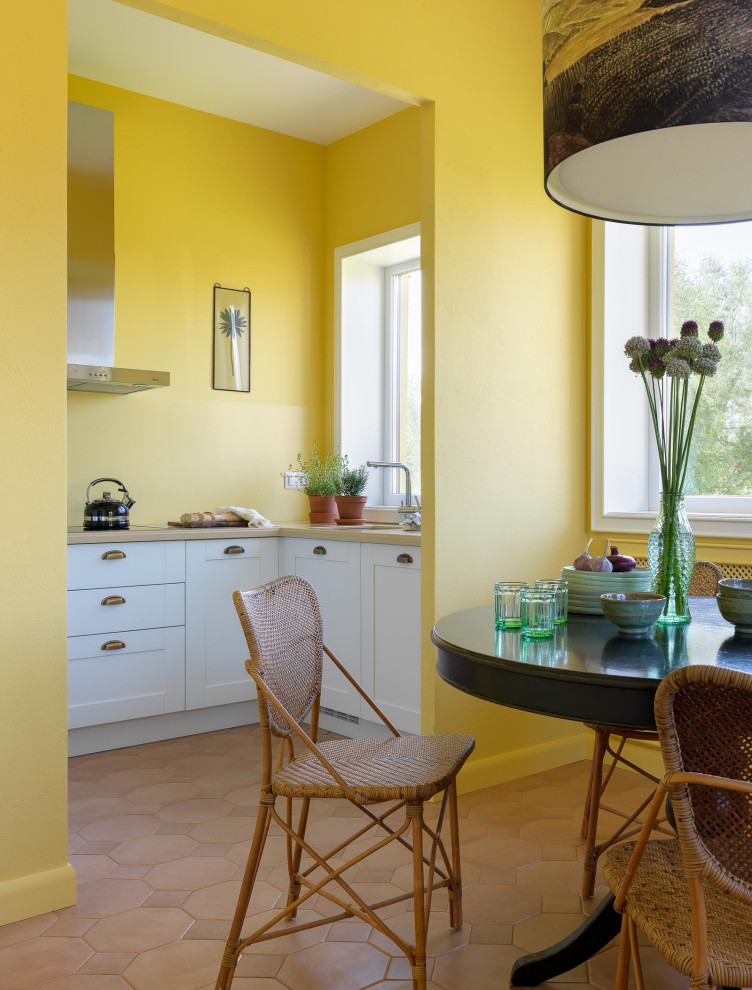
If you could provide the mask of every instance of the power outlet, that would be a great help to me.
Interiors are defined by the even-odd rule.
[[[304,488],[304,474],[301,472],[297,472],[287,471],[284,476],[284,485],[285,489],[298,490]]]

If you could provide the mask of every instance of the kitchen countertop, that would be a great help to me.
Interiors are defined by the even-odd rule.
[[[133,525],[129,530],[84,530],[80,527],[72,527],[68,529],[67,545],[98,543],[115,543],[175,540],[260,538],[283,537],[315,538],[364,543],[383,543],[419,547],[421,543],[421,532],[404,531],[395,526],[384,526],[377,523],[367,524],[363,527],[320,526],[301,521],[296,521],[269,528],[231,527],[209,528],[188,528]]]

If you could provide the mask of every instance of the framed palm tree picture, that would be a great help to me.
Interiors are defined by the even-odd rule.
[[[248,286],[241,290],[222,287],[219,283],[215,283],[213,310],[213,388],[219,390],[250,392],[250,345],[251,293]]]

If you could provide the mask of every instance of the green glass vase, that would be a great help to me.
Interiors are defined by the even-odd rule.
[[[662,625],[682,625],[691,621],[689,606],[689,586],[693,571],[695,558],[695,540],[685,510],[683,493],[661,493],[660,510],[648,542],[648,563],[651,575],[652,592],[666,597],[667,601],[658,623]]]

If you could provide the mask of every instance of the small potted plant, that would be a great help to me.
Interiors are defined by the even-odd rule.
[[[296,458],[303,477],[303,490],[309,499],[309,520],[312,525],[330,525],[335,522],[337,515],[335,497],[340,489],[340,479],[342,467],[342,458],[337,454],[328,451],[322,456],[314,445],[306,460],[300,452]]]
[[[339,515],[336,525],[362,525],[364,510],[367,498],[363,493],[368,480],[369,472],[365,464],[355,468],[349,468],[347,455],[342,460],[339,493],[335,499]]]

